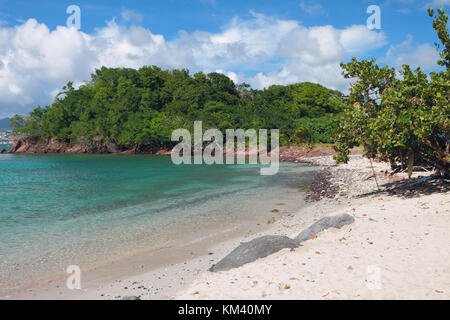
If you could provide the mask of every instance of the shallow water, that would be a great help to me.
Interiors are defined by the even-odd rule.
[[[259,166],[192,165],[174,166],[169,157],[139,156],[78,155],[72,156],[40,155],[8,155],[0,155],[0,289],[5,290],[63,274],[68,265],[79,265],[83,267],[93,267],[148,249],[175,245],[189,234],[200,237],[205,235],[211,226],[229,228],[241,222],[265,219],[274,205],[282,205],[284,210],[294,210],[303,202],[298,190],[312,179],[314,169],[297,164],[282,163],[278,174],[274,176],[261,176]]]

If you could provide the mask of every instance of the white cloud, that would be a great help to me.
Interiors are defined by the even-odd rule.
[[[407,64],[411,66],[411,68],[415,69],[418,67],[426,71],[429,71],[436,67],[439,56],[435,48],[428,44],[428,43],[416,45],[413,42],[413,38],[410,34],[406,40],[401,43],[397,45],[391,45],[387,52],[385,60],[389,64],[400,70],[403,64]]]
[[[229,78],[235,83],[237,84],[240,83],[239,77],[240,76],[233,72],[225,72],[225,71],[221,69],[216,69],[215,72],[224,74],[225,75]]]
[[[299,5],[303,12],[304,11],[306,14],[311,15],[325,15],[327,14],[325,9],[321,4],[308,1],[310,2],[301,2]]]
[[[354,25],[342,31],[340,41],[344,47],[348,52],[354,53],[358,53],[367,52],[385,45],[387,42],[384,33],[374,32],[369,32],[366,26]]]
[[[257,87],[267,87],[276,84],[287,84],[306,81],[323,84],[331,88],[340,89],[344,91],[347,89],[349,81],[345,79],[341,76],[341,70],[338,63],[330,63],[318,66],[314,66],[309,64],[297,61],[293,61],[280,71],[274,71],[266,73],[259,73],[254,77],[247,81],[249,83]]]
[[[125,22],[140,23],[143,21],[143,16],[137,12],[133,10],[128,9],[124,9],[123,11],[122,9],[121,16],[122,18]]]
[[[145,65],[157,65],[164,68],[188,68],[193,71],[206,70],[215,71],[219,70],[237,82],[244,81],[258,88],[277,83],[284,84],[303,81],[317,82],[336,89],[345,90],[348,83],[340,74],[339,62],[355,54],[364,53],[386,44],[385,36],[382,32],[369,30],[363,26],[353,26],[343,29],[337,29],[332,26],[306,27],[294,20],[281,20],[252,12],[252,18],[247,20],[235,18],[218,33],[196,31],[191,33],[181,32],[176,39],[168,41],[161,35],[154,34],[148,29],[138,26],[124,27],[113,20],[92,35],[62,26],[50,31],[46,25],[31,19],[14,27],[0,27],[0,117],[27,112],[38,105],[45,105],[51,103],[50,97],[69,80],[78,83],[89,79],[94,69],[102,66],[138,68]],[[249,78],[244,75],[257,71],[257,75]]]

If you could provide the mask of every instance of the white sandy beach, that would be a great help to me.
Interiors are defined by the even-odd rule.
[[[353,215],[356,221],[351,225],[339,229],[331,229],[321,233],[292,252],[287,249],[234,270],[217,273],[203,273],[198,279],[177,293],[176,299],[376,299],[450,299],[450,198],[448,192],[405,198],[402,194],[393,196],[375,195],[352,200],[339,210],[331,210],[327,215],[346,213]],[[368,161],[356,157],[347,165],[341,166],[332,170],[354,170],[362,176],[366,173],[370,173]],[[294,238],[301,230],[284,227],[285,234]],[[355,185],[349,186],[353,194],[361,193],[361,182],[355,181]],[[366,193],[375,183],[373,179],[365,182]],[[388,168],[383,164],[376,164],[377,173]]]
[[[217,274],[205,273],[188,287],[177,294],[176,299],[450,299],[450,244],[449,237],[450,217],[449,208],[450,200],[448,195],[435,194],[416,199],[391,199],[387,197],[379,197],[375,199],[354,201],[350,206],[335,213],[352,213],[356,218],[356,222],[339,230],[325,231],[293,252],[287,249],[268,257],[234,270]],[[291,231],[291,236],[297,235]]]
[[[448,191],[436,191],[430,194],[412,194],[407,191],[395,195],[379,194],[360,196],[377,190],[375,179],[363,180],[371,171],[370,162],[359,156],[353,156],[350,164],[336,166],[331,157],[311,158],[307,161],[327,167],[331,175],[327,178],[333,188],[339,187],[338,193],[307,205],[296,213],[283,214],[283,209],[280,203],[280,213],[273,213],[273,223],[265,226],[247,226],[242,230],[231,230],[218,237],[162,254],[152,253],[144,257],[134,257],[89,273],[83,279],[82,290],[67,290],[64,281],[48,283],[4,297],[3,299],[119,299],[131,297],[143,300],[160,299],[450,299],[450,199]],[[226,272],[214,273],[206,271],[213,264],[218,262],[242,242],[267,234],[295,236],[320,218],[342,213],[352,214],[355,218],[354,223],[339,230],[330,229],[321,233],[292,252],[287,249],[260,260]],[[385,173],[390,171],[385,163],[374,163],[380,185],[404,179],[406,174],[399,174],[391,177]],[[153,258],[162,260],[161,267],[151,270],[139,269]],[[413,177],[425,174],[418,172]]]

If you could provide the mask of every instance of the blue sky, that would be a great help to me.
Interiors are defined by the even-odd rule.
[[[403,63],[423,66],[426,71],[434,70],[436,57],[434,43],[436,38],[425,7],[450,7],[450,0],[320,1],[298,0],[294,1],[232,0],[100,1],[46,1],[0,0],[0,113],[0,117],[27,112],[38,105],[49,104],[63,84],[71,80],[78,84],[88,79],[91,72],[102,65],[113,67],[136,67],[155,64],[165,68],[187,68],[192,71],[223,72],[237,82],[245,81],[257,88],[303,81],[314,81],[345,92],[349,83],[340,77],[339,62],[348,60],[353,56],[360,58],[376,58],[380,64],[387,63],[398,68]],[[66,28],[66,7],[77,4],[81,10],[81,30]],[[381,9],[381,30],[369,30],[366,26],[368,5],[378,5]]]

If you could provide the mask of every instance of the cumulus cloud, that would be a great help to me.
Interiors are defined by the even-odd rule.
[[[345,90],[348,83],[340,74],[339,62],[353,55],[363,53],[385,45],[387,40],[382,32],[369,30],[363,26],[351,26],[340,30],[332,26],[305,27],[297,21],[277,19],[253,12],[252,18],[245,20],[235,17],[218,33],[199,31],[190,33],[182,31],[175,39],[168,41],[161,35],[152,33],[149,29],[134,25],[125,27],[113,20],[92,34],[61,26],[51,30],[44,24],[32,19],[14,27],[0,26],[0,117],[9,116],[16,113],[26,113],[36,106],[49,104],[57,91],[68,81],[73,81],[77,84],[89,79],[94,69],[102,66],[138,68],[145,65],[156,65],[166,68],[188,68],[193,71],[220,71],[237,82],[244,81],[259,89],[276,83],[283,84],[304,81],[317,82],[336,89]],[[123,18],[139,19],[128,11]]]
[[[412,35],[409,35],[406,40],[401,43],[397,45],[391,45],[387,52],[385,60],[389,64],[399,69],[405,64],[410,65],[414,69],[420,67],[426,71],[430,71],[437,66],[437,62],[439,58],[439,56],[435,48],[428,44],[429,43],[415,45],[413,42],[413,38]]]
[[[51,32],[46,25],[40,24],[32,18],[23,24],[12,28],[0,28],[0,94],[2,98],[0,104],[0,115],[2,116],[29,111],[30,107],[50,102],[49,93],[59,87],[65,82],[70,80],[87,79],[97,58],[96,52],[90,48],[90,36],[73,29],[59,27]]]

